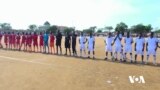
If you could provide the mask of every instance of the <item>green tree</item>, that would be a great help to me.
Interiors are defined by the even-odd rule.
[[[89,28],[92,32],[93,33],[95,33],[97,27],[95,26],[93,26]]]
[[[70,32],[74,31],[76,30],[74,28],[65,28],[64,30],[64,34],[67,33],[72,33]]]
[[[128,28],[128,27],[124,22],[120,22],[120,23],[116,25],[115,31],[126,32]]]
[[[152,28],[153,29],[151,25],[150,24],[145,26],[146,25],[141,24],[137,24],[137,25],[132,26],[130,30],[135,33],[146,33],[151,32]]]
[[[104,29],[109,31],[109,32],[114,28],[111,26],[106,26]]]
[[[0,28],[4,30],[11,30],[12,28],[12,26],[8,23],[0,23]]]
[[[51,25],[47,20],[44,24],[44,26],[50,26]]]
[[[37,29],[37,25],[33,24],[29,25],[29,30],[34,31],[38,30]]]
[[[51,32],[55,34],[56,34],[57,30],[58,30],[57,26],[54,25],[50,27],[46,30],[48,34],[49,33]]]
[[[97,33],[102,33],[102,29],[98,29]]]

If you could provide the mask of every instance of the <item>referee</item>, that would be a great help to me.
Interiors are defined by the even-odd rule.
[[[76,36],[75,31],[73,31],[72,36],[72,48],[73,56],[77,56],[76,48],[76,44],[77,34]]]

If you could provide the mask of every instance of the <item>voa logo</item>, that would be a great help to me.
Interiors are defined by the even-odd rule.
[[[129,79],[130,83],[145,83],[144,77],[142,76],[137,77],[135,76],[129,76]]]

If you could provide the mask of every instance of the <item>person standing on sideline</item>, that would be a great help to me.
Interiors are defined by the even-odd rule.
[[[122,49],[122,43],[121,45],[122,36],[118,30],[116,37],[115,36],[113,43],[111,44],[115,46],[115,52],[114,53],[115,61],[119,60],[117,58],[119,52],[120,57],[120,61],[121,63],[123,58]]]
[[[3,35],[1,31],[0,32],[0,48],[3,48],[2,45],[1,41],[2,43],[2,37]]]
[[[76,36],[75,31],[73,31],[72,36],[72,50],[73,56],[77,56],[76,46],[77,34]]]
[[[54,34],[52,32],[50,33],[50,52],[51,54],[55,54],[55,47],[54,46],[55,37],[54,37]],[[53,50],[52,50],[53,49]],[[52,52],[53,51],[53,52]]]
[[[4,48],[8,49],[8,45],[9,41],[8,43],[9,39],[9,32],[7,35],[7,32],[4,32],[4,42],[6,47]]]
[[[108,36],[106,37],[104,41],[105,43],[105,49],[106,55],[105,60],[108,60],[108,52],[110,52],[112,59],[113,61],[113,52],[112,54],[113,50],[112,52],[112,46],[113,38],[111,33],[109,32]]]
[[[128,52],[130,55],[130,62],[133,63],[132,58],[132,47],[133,39],[130,35],[130,32],[127,32],[127,37],[124,38],[125,47],[124,48],[124,62],[126,62],[126,56]]]
[[[137,55],[141,55],[142,64],[144,64],[144,60],[143,62],[144,56],[144,50],[145,44],[145,40],[142,35],[142,34],[141,32],[137,38],[136,37],[135,44],[135,52],[136,50],[135,59],[135,63],[137,63]]]
[[[37,50],[38,53],[38,36],[36,32],[34,32],[33,38],[33,42],[34,52],[36,52],[35,47]]]
[[[16,49],[20,51],[20,41],[21,37],[19,33],[19,31],[16,36]]]
[[[16,42],[16,35],[13,31],[11,36],[12,38],[11,39],[11,43],[13,47],[14,48],[10,48],[12,49],[16,50],[15,49],[16,44],[15,46]]]
[[[69,33],[67,31],[65,38],[65,48],[66,50],[65,55],[67,55],[67,48],[69,51],[69,53],[71,57],[71,52],[70,47],[71,39]]]
[[[43,33],[41,32],[40,31],[39,41],[40,53],[44,52],[43,51],[42,48],[43,50],[44,40]]]
[[[45,54],[46,53],[47,53],[48,50],[48,52],[49,54],[49,49],[48,42],[49,34],[48,36],[47,32],[45,32],[43,37],[44,39],[44,49],[43,49]],[[47,51],[46,48],[48,49]]]
[[[82,57],[82,52],[84,52],[84,57],[86,57],[85,54],[86,56],[85,45],[87,41],[86,37],[83,35],[83,32],[81,32],[81,36],[79,38],[80,50],[80,57]]]
[[[58,46],[60,49],[60,54],[62,54],[62,50],[61,45],[62,35],[60,31],[58,29],[56,37],[56,45],[57,55],[58,53]]]
[[[147,65],[149,58],[150,57],[148,56],[153,55],[154,58],[153,63],[154,65],[158,65],[156,63],[156,53],[158,45],[158,40],[155,36],[154,38],[154,32],[151,32],[150,38],[149,36],[146,44],[147,58],[145,65],[146,63]]]
[[[90,58],[90,54],[92,51],[93,55],[93,59],[95,59],[95,55],[94,57],[95,53],[94,49],[95,45],[95,38],[92,34],[91,32],[90,35],[87,40],[88,42],[88,58]]]
[[[22,49],[22,44],[23,46],[23,51],[27,50],[26,49],[26,36],[24,32],[22,32],[22,39],[20,48]]]

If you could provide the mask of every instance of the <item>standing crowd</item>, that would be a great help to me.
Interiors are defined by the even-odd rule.
[[[106,35],[104,40],[105,46],[105,51],[106,55],[105,60],[108,60],[108,53],[110,53],[112,58],[110,59],[116,61],[118,60],[118,56],[120,56],[119,58],[120,62],[126,62],[127,58],[126,55],[128,54],[130,55],[130,59],[129,57],[131,63],[137,63],[137,55],[139,55],[141,56],[142,64],[147,64],[149,59],[149,55],[153,55],[154,59],[152,64],[157,65],[156,60],[156,54],[158,46],[159,48],[160,48],[158,45],[159,41],[155,36],[154,38],[154,32],[151,32],[150,36],[149,36],[146,41],[145,38],[142,33],[139,33],[139,34],[134,41],[129,32],[127,32],[127,35],[123,35],[122,33],[118,32],[117,31],[115,36],[113,36],[112,33],[108,33],[107,37]],[[62,54],[62,49],[61,45],[62,39],[62,35],[60,31],[58,30],[56,35],[55,36],[52,32],[50,33],[49,34],[45,32],[45,33],[40,32],[40,34],[37,34],[35,31],[32,35],[31,31],[30,33],[24,32],[20,33],[10,32],[0,32],[0,48],[4,48],[7,50],[15,50],[31,52],[37,52],[55,54]],[[81,32],[81,34],[78,41],[79,41],[80,51],[80,57],[86,57],[86,45],[87,43],[88,57],[89,59],[90,57],[91,53],[94,60],[95,58],[95,37],[91,32],[88,37],[85,36],[83,32]],[[69,50],[69,54],[71,57],[71,47],[72,49],[73,56],[77,56],[76,46],[77,36],[73,30],[73,34],[67,33],[66,32],[64,44],[65,46],[65,55],[69,55],[67,53]],[[148,60],[144,61],[144,50],[146,50],[147,55],[147,59]],[[135,57],[133,61],[133,53],[132,55],[133,50],[131,49],[134,49],[135,53],[134,57]],[[133,43],[135,43],[133,48],[132,45]],[[1,44],[4,42],[5,46]],[[4,38],[3,40],[2,42],[2,37]],[[56,52],[55,49],[55,47],[56,48]]]

